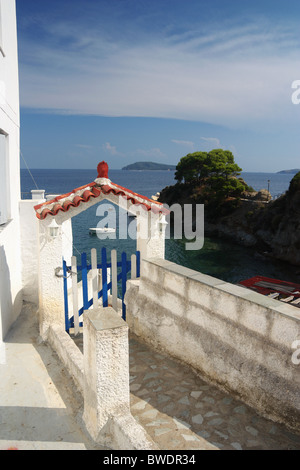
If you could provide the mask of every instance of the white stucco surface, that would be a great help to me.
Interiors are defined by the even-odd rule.
[[[56,237],[50,237],[49,226],[53,220],[53,217],[49,217],[44,220],[38,222],[39,261],[38,265],[39,287],[40,325],[41,337],[46,338],[48,329],[50,324],[56,324],[64,326],[64,299],[62,269],[56,274],[56,268],[62,268],[63,258],[70,264],[72,253],[72,236],[71,219],[65,218],[58,214],[55,219],[59,229]]]
[[[19,114],[18,62],[15,1],[10,0],[0,0],[1,10],[2,48],[4,55],[0,52],[0,132],[5,138],[5,151],[1,153],[1,171],[5,173],[5,190],[1,197],[0,211],[3,206],[7,217],[5,225],[0,225],[0,343],[6,335],[9,328],[21,311],[22,301],[22,270],[20,236],[19,205],[20,195],[19,132],[20,121]]]
[[[35,215],[34,206],[37,202],[43,202],[43,200],[27,199],[20,201],[20,216],[21,238],[22,273],[23,295],[24,300],[33,303],[38,304],[38,265],[39,255],[38,224],[38,220]]]
[[[111,307],[101,308],[85,311],[84,316],[84,408],[83,418],[87,429],[93,439],[102,444],[119,450],[154,449],[155,445],[147,435],[145,431],[133,418],[130,411],[129,361],[128,325]]]

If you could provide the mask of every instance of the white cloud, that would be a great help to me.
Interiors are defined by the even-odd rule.
[[[214,146],[214,148],[219,148],[221,147],[220,140],[218,138],[214,137],[201,137],[201,141],[202,140],[206,143],[210,145]]]
[[[168,156],[164,153],[159,148],[155,148],[145,149],[139,148],[131,152],[123,153],[122,153],[118,151],[116,146],[110,144],[112,143],[108,142],[107,142],[102,146],[103,150],[112,156],[128,157],[132,157],[146,159],[152,159],[159,160],[164,159]]]
[[[76,144],[75,146],[79,148],[86,149],[88,150],[93,149],[93,146],[85,144]]]
[[[117,40],[113,42],[99,32],[67,27],[62,23],[51,26],[63,43],[65,31],[85,50],[78,56],[78,49],[66,50],[62,47],[50,47],[38,41],[22,44],[22,60],[20,66],[21,104],[26,107],[55,109],[72,113],[114,116],[135,116],[171,118],[203,121],[228,126],[250,125],[258,121],[280,119],[284,121],[294,116],[290,101],[290,84],[298,74],[299,45],[291,33],[274,28],[267,33],[259,23],[219,31],[198,37],[179,36],[158,41],[155,36],[148,42],[125,44]],[[118,152],[112,145],[107,151]]]
[[[194,142],[185,140],[178,140],[172,139],[171,141],[176,144],[179,145],[185,146],[190,148],[192,151],[194,148],[194,144],[195,146]]]
[[[103,145],[103,149],[109,153],[110,155],[115,156],[123,156],[123,154],[121,152],[117,151],[116,146],[112,146],[109,142],[107,142]]]

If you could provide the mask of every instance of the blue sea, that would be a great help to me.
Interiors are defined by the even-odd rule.
[[[257,275],[300,283],[299,269],[278,261],[262,259],[253,249],[245,248],[230,242],[206,237],[203,248],[198,251],[185,251],[185,240],[166,240],[166,249],[165,258],[171,261],[231,283],[237,283],[242,280]],[[31,189],[44,189],[47,194],[62,194],[94,181],[98,173],[94,170],[56,170],[34,169],[29,171],[21,169],[21,191],[23,199],[31,198]],[[99,252],[103,245],[109,249],[117,249],[119,254],[125,250],[130,256],[135,250],[135,240],[101,240],[89,234],[89,228],[98,226],[99,218],[96,214],[97,204],[72,219],[73,239],[73,253],[77,256],[84,251],[89,252],[91,248],[96,248]],[[174,184],[174,171],[139,171],[109,170],[109,178],[114,182],[133,191],[149,197],[161,191],[164,187]],[[256,190],[269,189],[274,198],[285,192],[288,188],[293,175],[289,174],[265,173],[253,173],[243,172],[242,176],[246,182]]]

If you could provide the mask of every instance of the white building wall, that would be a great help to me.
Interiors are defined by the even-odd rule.
[[[46,219],[38,221],[38,245],[39,249],[38,258],[38,277],[39,299],[40,325],[40,334],[45,340],[48,333],[49,325],[60,325],[63,329],[65,325],[64,310],[64,297],[62,272],[56,273],[56,269],[62,267],[63,257],[69,266],[71,264],[72,248],[72,231],[71,218],[64,213],[59,213],[55,218],[55,220],[59,227],[58,235],[52,239],[49,234],[49,226],[54,218],[48,216]]]
[[[21,236],[22,275],[23,295],[23,300],[32,303],[38,304],[38,270],[39,248],[38,225],[38,220],[34,208],[36,204],[44,202],[44,199],[28,199],[20,201],[20,214]],[[40,191],[41,198],[43,191]]]
[[[6,144],[1,149],[0,164],[0,170],[4,182],[0,200],[0,209],[5,216],[0,227],[0,345],[10,326],[15,320],[20,312],[22,304],[22,272],[20,238],[19,204],[20,196],[19,134],[20,119],[19,114],[18,58],[17,53],[17,34],[15,0],[0,0],[0,112],[0,132]]]

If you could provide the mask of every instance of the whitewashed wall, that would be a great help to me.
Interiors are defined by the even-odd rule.
[[[19,205],[20,195],[19,135],[20,120],[19,115],[18,57],[17,50],[16,12],[14,0],[0,0],[1,16],[0,84],[0,131],[5,137],[5,154],[1,153],[1,171],[5,173],[5,192],[1,196],[1,204],[6,204],[7,222],[0,226],[0,342],[3,340],[10,326],[15,320],[20,312],[22,304],[22,271],[20,237]]]
[[[39,288],[40,326],[40,333],[45,340],[48,333],[49,325],[53,324],[57,324],[64,328],[64,302],[63,281],[62,277],[57,276],[55,272],[56,268],[61,268],[63,257],[70,265],[72,253],[72,234],[71,219],[66,218],[64,214],[58,214],[55,219],[59,227],[59,231],[57,237],[53,238],[50,237],[48,228],[54,217],[48,217],[44,220],[40,220],[38,224],[39,231],[38,235],[39,247],[38,272]],[[61,276],[63,271],[56,273]]]
[[[21,238],[22,273],[23,299],[25,301],[38,304],[38,276],[39,254],[38,222],[34,208],[34,206],[45,201],[44,199],[28,199],[20,201],[20,216]],[[38,196],[43,197],[44,191],[40,191]]]

